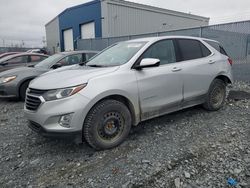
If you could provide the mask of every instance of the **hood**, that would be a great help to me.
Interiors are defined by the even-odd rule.
[[[86,83],[92,78],[105,74],[110,73],[115,71],[120,67],[111,67],[99,68],[84,66],[80,66],[76,65],[78,66],[72,66],[68,68],[61,68],[54,71],[51,71],[40,76],[35,79],[30,83],[29,87],[36,89],[47,90],[52,89],[56,89],[68,87],[75,86]]]
[[[55,69],[49,69],[51,70],[47,72],[42,75],[42,76],[56,72],[60,72],[66,70],[71,70],[78,69],[79,71],[79,65],[72,65],[70,66],[65,66]]]
[[[19,67],[21,68],[16,68],[1,72],[0,75],[0,77],[13,76],[18,76],[18,75],[27,73],[31,74],[35,72],[38,73],[42,74],[43,73],[46,71],[49,71],[44,69],[39,69],[31,67]]]

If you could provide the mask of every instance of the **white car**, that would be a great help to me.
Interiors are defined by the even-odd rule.
[[[37,53],[44,54],[48,54],[46,50],[44,49],[30,49],[32,50],[28,50],[27,53]]]

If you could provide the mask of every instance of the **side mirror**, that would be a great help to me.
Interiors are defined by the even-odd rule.
[[[58,63],[55,64],[51,66],[53,67],[50,68],[55,69],[62,67],[62,64]]]
[[[158,67],[160,65],[160,61],[159,59],[151,58],[145,58],[141,60],[140,64],[135,67],[137,70],[140,70],[144,68],[154,67]]]

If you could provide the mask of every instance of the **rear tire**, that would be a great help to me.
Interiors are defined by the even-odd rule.
[[[86,118],[83,127],[83,134],[85,139],[91,147],[97,150],[101,150],[108,149],[115,147],[122,143],[128,135],[130,130],[132,121],[131,120],[131,115],[129,110],[126,105],[119,101],[108,99],[109,100],[104,100],[98,103],[91,109]]]
[[[223,107],[226,97],[226,84],[223,80],[219,79],[215,79],[211,84],[208,92],[206,96],[206,101],[203,105],[204,108],[210,111],[216,111]]]
[[[30,81],[25,81],[25,82],[21,84],[19,91],[19,97],[21,101],[25,101],[26,93],[26,91],[29,85]]]

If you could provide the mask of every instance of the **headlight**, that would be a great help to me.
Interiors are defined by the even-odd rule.
[[[6,83],[16,79],[17,76],[9,76],[7,77],[1,77],[0,79],[0,83]]]
[[[73,87],[60,89],[52,90],[47,91],[43,96],[43,97],[46,101],[50,101],[64,98],[71,96],[77,93],[83,89],[88,84],[83,84],[81,85],[80,85]]]

